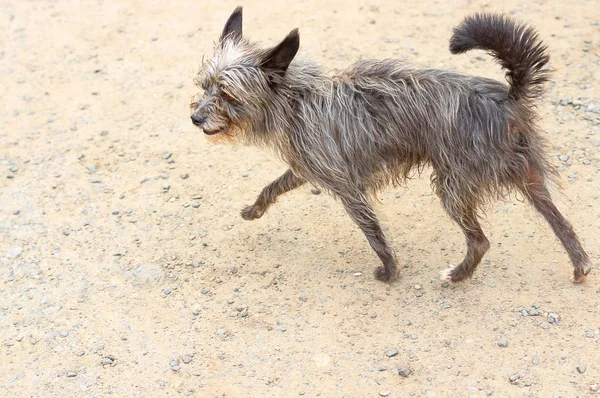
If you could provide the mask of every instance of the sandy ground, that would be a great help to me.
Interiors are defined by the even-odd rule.
[[[595,267],[584,285],[570,284],[571,264],[542,218],[521,201],[513,199],[490,207],[485,225],[492,247],[470,282],[448,287],[440,282],[437,272],[463,259],[464,245],[460,231],[444,214],[424,175],[403,188],[384,191],[378,211],[398,254],[402,278],[391,286],[374,281],[371,270],[379,263],[362,234],[333,199],[306,187],[284,197],[259,221],[245,222],[238,211],[286,168],[269,155],[252,148],[210,145],[189,121],[188,102],[196,90],[191,80],[204,54],[210,53],[228,15],[238,3],[211,1],[0,1],[0,396],[122,397],[143,396],[252,397],[256,396],[389,397],[451,396],[582,397],[600,394],[600,282],[598,238],[600,233],[600,6],[596,0],[534,1],[361,1],[245,2],[245,33],[252,38],[272,45],[294,27],[301,27],[301,54],[336,69],[362,57],[403,57],[416,63],[504,79],[498,67],[482,52],[453,57],[446,48],[452,27],[471,11],[505,11],[536,26],[549,47],[554,76],[540,110],[564,188],[555,194],[558,206],[573,223]]]

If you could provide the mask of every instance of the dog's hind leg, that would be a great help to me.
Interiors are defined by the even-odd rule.
[[[364,195],[359,193],[356,197],[340,197],[345,209],[354,222],[360,227],[372,248],[376,253],[384,266],[377,267],[375,271],[375,276],[378,280],[392,282],[396,277],[397,271],[396,262],[393,250],[387,242],[381,227],[375,213],[367,201]]]
[[[575,283],[580,283],[584,281],[589,271],[588,265],[589,259],[571,225],[563,216],[552,202],[550,194],[544,183],[542,176],[536,171],[530,168],[528,172],[526,184],[520,188],[524,194],[529,200],[537,211],[541,213],[546,220],[550,225],[557,238],[561,241],[569,256],[574,268],[573,275],[570,280]]]
[[[458,282],[471,277],[482,258],[489,248],[490,244],[483,231],[478,220],[475,206],[467,202],[457,206],[456,200],[446,193],[442,192],[441,197],[443,206],[447,212],[452,218],[461,228],[466,238],[467,250],[466,256],[460,264],[452,268],[442,271],[441,279],[452,282]]]
[[[247,206],[241,211],[242,217],[246,220],[253,220],[262,217],[270,205],[276,202],[278,196],[303,185],[307,181],[293,174],[291,170],[287,170],[284,174],[265,187],[261,192],[253,205]]]

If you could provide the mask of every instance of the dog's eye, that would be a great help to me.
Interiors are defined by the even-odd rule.
[[[231,103],[235,103],[235,99],[230,95],[227,93],[223,91],[222,94],[223,98],[227,101]]]

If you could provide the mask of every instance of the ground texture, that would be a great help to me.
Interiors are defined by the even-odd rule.
[[[188,102],[196,91],[192,79],[204,54],[209,53],[235,3],[215,1],[2,1],[0,10],[0,397],[200,396],[443,397],[487,396],[566,397],[597,395],[600,382],[600,250],[600,7],[597,0],[533,1],[360,1],[244,2],[246,35],[272,45],[294,27],[301,28],[301,55],[312,58],[333,70],[360,58],[402,57],[414,63],[503,79],[500,69],[483,52],[452,56],[447,49],[452,28],[468,13],[482,10],[507,12],[536,26],[549,47],[553,77],[540,108],[553,162],[560,172],[564,190],[555,190],[556,203],[573,225],[592,258],[592,272],[582,286],[568,282],[572,269],[565,252],[542,219],[518,197],[489,207],[484,227],[493,245],[471,281],[454,286],[442,285],[437,272],[462,260],[465,246],[459,229],[448,219],[429,187],[427,172],[404,187],[383,191],[378,211],[398,255],[401,278],[391,286],[375,281],[371,274],[378,261],[362,234],[332,197],[312,194],[310,185],[283,197],[260,221],[244,222],[238,211],[286,167],[267,154],[251,148],[210,145],[189,120]]]

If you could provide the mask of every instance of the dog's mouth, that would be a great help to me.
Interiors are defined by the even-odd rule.
[[[215,135],[222,132],[226,130],[226,128],[224,127],[220,127],[222,128],[219,128],[211,130],[203,129],[203,132],[207,135]]]

